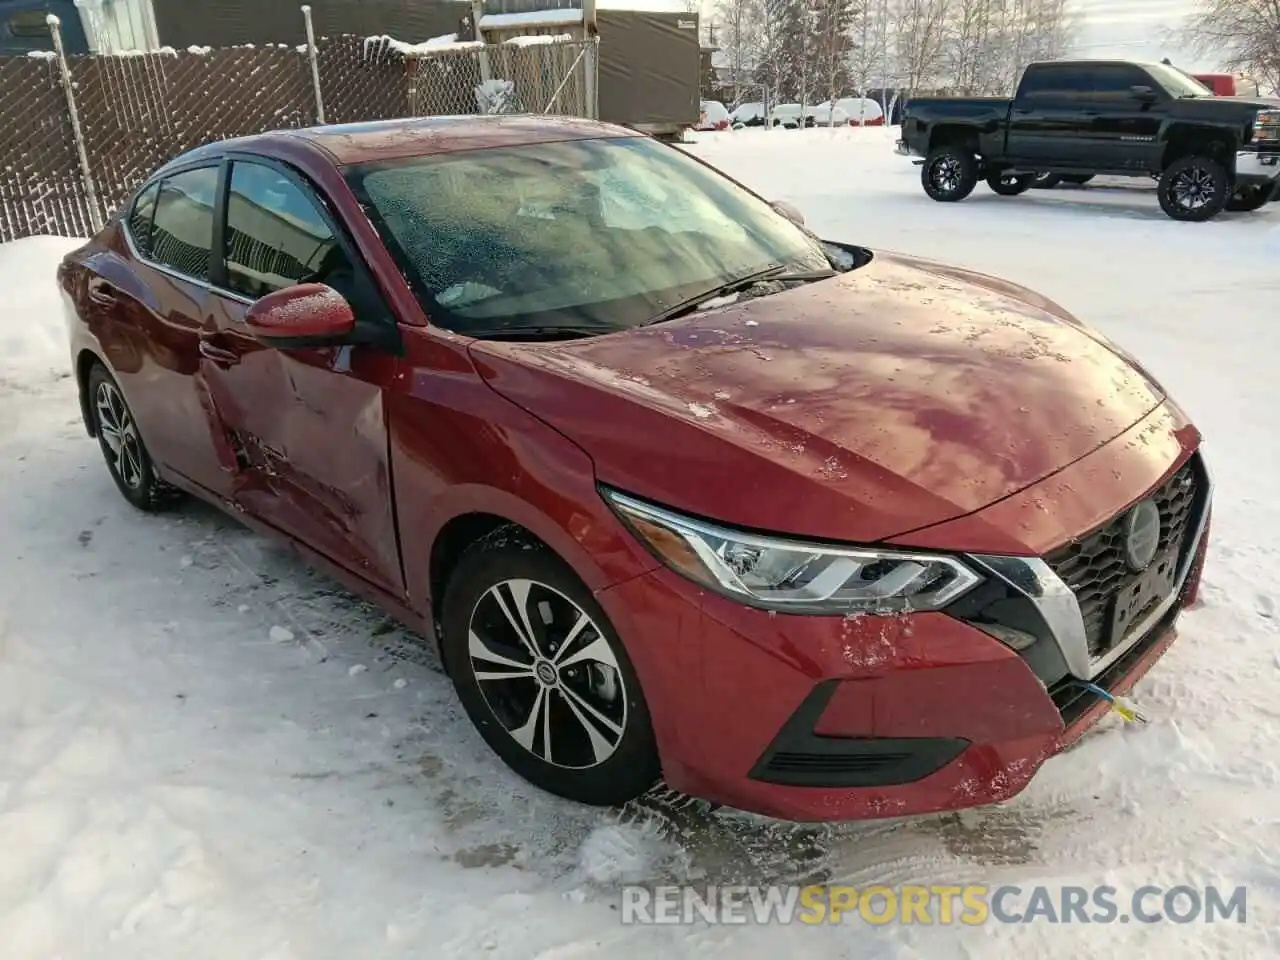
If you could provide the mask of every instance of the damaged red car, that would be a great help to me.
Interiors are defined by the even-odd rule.
[[[272,537],[431,638],[472,722],[510,768],[545,790],[589,804],[620,804],[659,783],[717,803],[798,821],[898,816],[1006,800],[1159,658],[1196,593],[1209,525],[1211,486],[1196,428],[1141,365],[1058,306],[1021,287],[953,267],[816,237],[800,220],[681,151],[614,125],[541,117],[466,117],[383,122],[278,132],[200,147],[154,173],[97,236],[66,257],[59,272],[84,420],[123,496],[141,510],[163,509],[180,491],[206,500]]]

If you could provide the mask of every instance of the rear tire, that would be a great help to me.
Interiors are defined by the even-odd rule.
[[[1230,178],[1224,166],[1205,156],[1187,156],[1174,161],[1164,171],[1157,186],[1160,206],[1170,218],[1185,222],[1204,222],[1217,216],[1224,208],[1231,194]]]
[[[931,150],[922,165],[921,178],[923,189],[928,196],[939,202],[955,202],[965,199],[973,190],[978,182],[977,161],[973,153],[966,148],[954,145],[944,145]]]
[[[623,805],[651,788],[660,778],[660,763],[647,704],[624,646],[599,604],[568,565],[545,546],[515,527],[506,525],[466,549],[443,592],[442,650],[447,668],[466,712],[488,745],[515,773],[547,792],[590,806]]]
[[[96,362],[89,372],[86,387],[92,413],[94,430],[111,476],[124,498],[137,509],[148,512],[156,512],[180,497],[177,490],[158,479],[153,462],[144,444],[133,415],[116,380],[101,362]]]
[[[1031,188],[1035,179],[1035,174],[1013,175],[998,173],[991,173],[986,178],[988,186],[997,194],[1003,196],[1018,196]]]
[[[1273,188],[1269,186],[1244,187],[1235,193],[1225,204],[1224,209],[1231,212],[1250,212],[1258,210],[1270,201]]]

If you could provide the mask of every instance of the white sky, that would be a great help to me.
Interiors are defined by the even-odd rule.
[[[1219,66],[1211,60],[1197,59],[1167,35],[1181,26],[1182,21],[1195,10],[1194,0],[1074,0],[1076,7],[1082,14],[1083,22],[1077,55],[1104,58],[1110,57],[1146,60],[1158,60],[1167,56],[1183,68],[1211,70]]]

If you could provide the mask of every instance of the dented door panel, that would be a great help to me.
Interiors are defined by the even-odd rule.
[[[242,322],[247,305],[227,298],[214,298],[211,320],[217,331],[202,354],[205,376],[240,468],[231,494],[234,502],[252,515],[295,537],[381,588],[403,593],[387,453],[388,440],[381,385],[391,377],[395,360],[369,348],[351,346],[289,350],[270,348],[255,340]]]

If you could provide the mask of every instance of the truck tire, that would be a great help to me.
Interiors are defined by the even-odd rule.
[[[943,145],[930,151],[922,166],[921,177],[923,189],[929,197],[940,202],[955,202],[965,199],[972,191],[978,182],[977,159],[969,149],[955,145]]]
[[[1035,174],[1014,175],[998,173],[992,173],[987,176],[986,180],[989,187],[997,194],[1003,196],[1017,196],[1029,190],[1033,185],[1035,178]]]
[[[1044,174],[1036,174],[1032,186],[1038,189],[1051,189],[1057,186],[1063,180],[1060,175],[1049,173]]]
[[[1270,200],[1272,192],[1272,186],[1263,187],[1245,187],[1236,192],[1226,203],[1224,209],[1231,212],[1251,212],[1259,209]]]
[[[1170,218],[1186,222],[1205,222],[1222,212],[1232,193],[1230,176],[1222,165],[1207,156],[1193,155],[1177,159],[1164,170],[1158,185],[1159,205]]]

